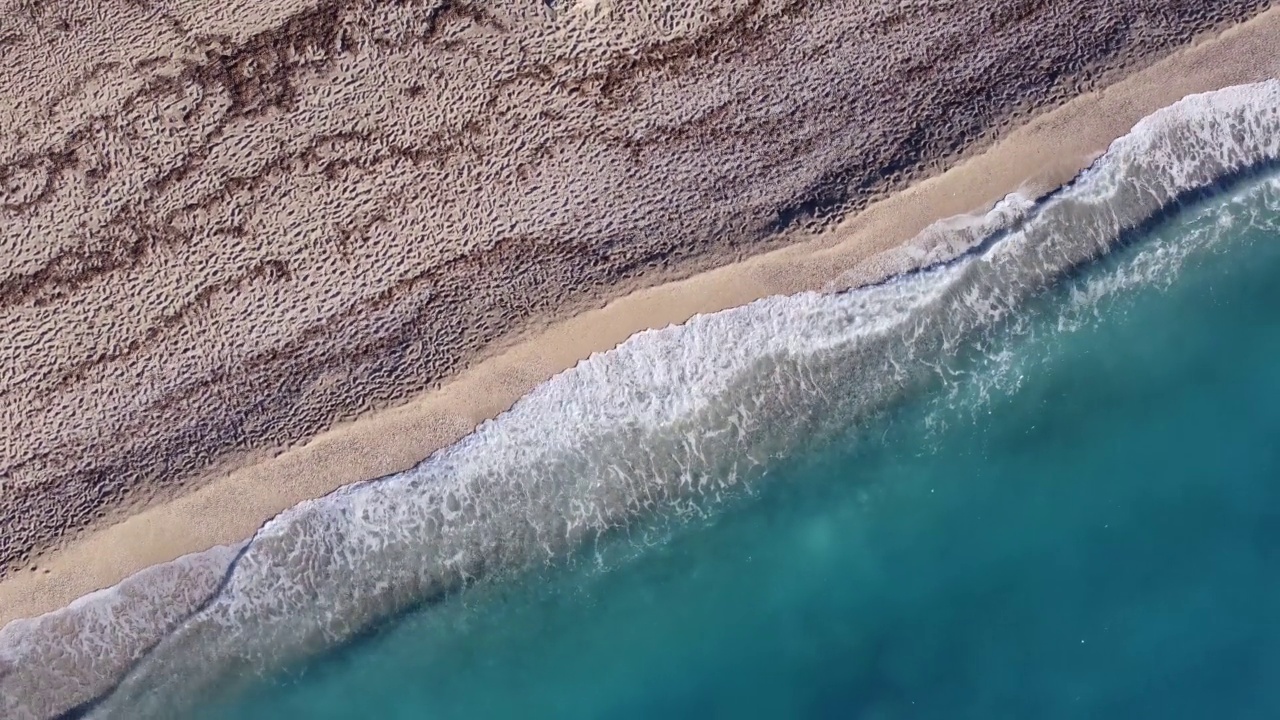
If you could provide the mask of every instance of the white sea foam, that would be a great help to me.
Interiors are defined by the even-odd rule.
[[[35,618],[13,621],[0,630],[0,719],[23,720],[54,716],[83,701],[109,690],[134,661],[188,616],[215,591],[242,545],[221,546],[140,571],[113,587],[87,594],[64,608]]]
[[[1119,238],[1191,190],[1280,159],[1280,81],[1193,96],[1142,121],[1070,186],[1034,208],[1006,204],[984,223],[1006,229],[999,241],[958,262],[858,291],[770,299],[636,336],[541,385],[503,415],[402,475],[351,486],[288,510],[258,531],[215,598],[160,643],[95,710],[93,717],[167,717],[204,686],[254,674],[347,638],[383,617],[463,588],[466,583],[565,558],[573,549],[638,519],[698,513],[758,480],[770,462],[824,433],[880,411],[895,400],[950,376],[949,362],[962,348],[982,348],[987,329],[1019,322],[1019,308],[1074,269],[1108,251]]]

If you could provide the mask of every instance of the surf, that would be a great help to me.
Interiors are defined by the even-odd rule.
[[[934,266],[866,288],[840,293],[772,298],[661,330],[642,333],[540,386],[501,416],[406,473],[351,486],[288,510],[267,524],[230,561],[222,582],[206,603],[137,661],[114,690],[83,710],[90,717],[163,717],[217,689],[267,673],[348,641],[388,618],[446,600],[478,582],[496,582],[565,561],[580,548],[612,540],[632,526],[705,517],[765,485],[776,469],[803,449],[873,421],[908,398],[957,387],[957,358],[983,356],[1025,320],[1029,303],[1118,248],[1136,240],[1183,204],[1219,188],[1270,172],[1280,158],[1280,83],[1269,82],[1190,97],[1141,121],[1072,183],[1029,208],[1015,199],[992,214],[989,232]],[[1080,306],[1094,307],[1108,293],[1080,293]]]

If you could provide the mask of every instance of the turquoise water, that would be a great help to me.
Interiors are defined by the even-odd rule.
[[[610,534],[564,562],[502,581],[484,582],[391,620],[342,649],[299,663],[204,704],[202,718],[875,718],[1280,718],[1280,372],[1280,183],[1255,178],[1178,212],[1137,239],[1029,301],[1024,312],[961,349],[949,372],[869,421],[771,463],[754,492],[711,509],[707,518]]]
[[[1190,97],[1141,121],[1070,185],[1038,202],[1010,196],[988,215],[922,235],[903,249],[910,264],[937,260],[932,268],[854,292],[772,298],[635,336],[542,384],[505,413],[406,472],[351,486],[284,511],[243,544],[214,595],[162,638],[141,611],[114,623],[160,640],[107,693],[72,714],[120,719],[733,717],[976,718],[1280,717],[1278,589],[1270,573],[1280,541],[1277,452],[1280,321],[1280,80]]]

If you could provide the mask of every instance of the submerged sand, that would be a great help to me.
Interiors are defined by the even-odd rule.
[[[5,198],[0,223],[0,378],[0,564],[0,622],[48,611],[149,565],[246,536],[277,511],[347,483],[403,470],[504,409],[536,383],[635,332],[772,294],[861,282],[911,268],[920,257],[891,250],[939,218],[980,209],[1012,190],[1043,191],[1065,181],[1136,120],[1186,94],[1276,76],[1280,21],[1274,11],[1149,66],[1203,31],[1254,14],[1260,2],[1025,2],[874,4],[850,2],[637,5],[500,3],[127,5],[103,15],[90,3],[17,3],[0,21],[0,174]],[[1021,114],[1073,100],[1013,131]],[[936,176],[868,207],[871,201],[928,174]]]

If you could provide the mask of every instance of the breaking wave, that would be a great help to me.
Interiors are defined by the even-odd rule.
[[[267,672],[350,638],[389,616],[445,597],[477,582],[564,560],[577,550],[641,522],[699,517],[758,483],[774,463],[955,376],[954,360],[1017,325],[1029,301],[1144,230],[1188,197],[1272,168],[1280,159],[1280,81],[1192,96],[1145,119],[1071,184],[1034,206],[1013,197],[978,224],[981,234],[937,257],[939,265],[875,286],[842,293],[771,298],[660,330],[644,332],[550,380],[470,436],[404,473],[347,487],[290,509],[263,526],[231,564],[217,593],[142,658],[111,693],[84,711],[92,718],[167,718],[215,687]],[[1097,303],[1082,292],[1073,301]]]

